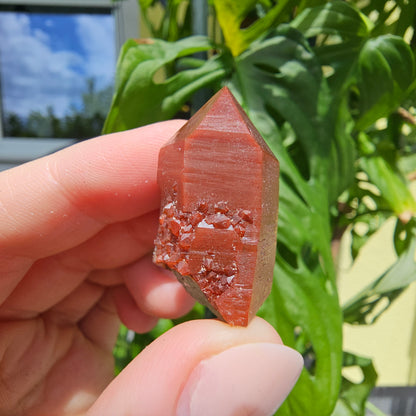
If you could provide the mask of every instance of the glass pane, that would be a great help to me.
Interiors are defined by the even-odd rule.
[[[3,135],[7,137],[37,137],[56,138],[60,137],[80,139],[99,135],[111,101],[115,64],[115,28],[113,16],[109,13],[35,13],[0,11],[0,77]]]

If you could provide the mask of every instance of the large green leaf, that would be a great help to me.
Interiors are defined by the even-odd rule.
[[[124,46],[118,62],[115,95],[104,128],[104,133],[125,130],[157,121],[172,118],[180,109],[183,104],[199,89],[225,76],[226,71],[220,59],[214,58],[202,63],[199,67],[181,71],[169,77],[161,75],[162,79],[158,80],[156,74],[174,64],[176,60],[203,51],[207,51],[213,47],[206,37],[191,37],[175,42],[167,42],[155,39],[148,43],[138,43],[132,40],[127,42]]]
[[[385,35],[368,40],[364,45],[359,56],[358,69],[359,109],[360,113],[357,123],[357,129],[362,130],[368,127],[381,117],[385,117],[398,108],[403,99],[408,95],[409,91],[413,86],[415,71],[415,66],[413,52],[403,39],[399,37],[390,35]]]
[[[299,16],[291,22],[291,25],[301,31],[307,37],[312,37],[325,34],[337,35],[345,40],[354,37],[366,37],[369,35],[373,25],[366,16],[361,13],[356,9],[344,1],[339,0],[335,0],[320,6],[305,9]]]
[[[257,19],[246,28],[242,28],[243,23],[248,14],[254,9],[259,2],[256,0],[213,0],[218,20],[220,25],[227,45],[234,56],[237,56],[247,49],[250,44],[255,40],[266,33],[270,28],[284,21],[288,16],[290,10],[300,3],[300,0],[280,0],[263,16]]]
[[[274,35],[264,41],[253,44],[252,48],[244,54],[237,61],[235,80],[241,85],[241,91],[235,91],[248,110],[246,97],[250,97],[250,115],[259,120],[266,135],[274,134],[275,120],[288,120],[297,140],[287,146],[291,156],[301,159],[295,168],[286,173],[297,183],[296,171],[300,172],[303,178],[328,190],[328,200],[332,203],[345,187],[351,182],[353,173],[354,148],[349,132],[348,124],[350,119],[346,106],[345,96],[340,97],[330,93],[326,82],[323,78],[320,64],[299,31],[285,27],[280,30],[280,36]],[[298,189],[303,198],[308,192],[311,199],[317,194],[310,190],[310,183],[303,186]],[[282,171],[291,165],[283,161]],[[328,174],[328,163],[332,164],[331,175]],[[339,170],[333,175],[332,169]]]
[[[299,29],[308,38],[324,34],[338,36],[343,42],[317,43],[316,52],[322,64],[332,68],[332,73],[329,77],[331,86],[334,93],[343,93],[343,89],[355,86],[357,111],[356,118],[356,130],[366,129],[381,117],[386,117],[395,110],[414,87],[415,64],[413,54],[409,46],[401,37],[391,35],[373,36],[374,27],[368,18],[347,2],[337,0],[324,5],[307,9],[292,21],[291,25]]]
[[[373,21],[375,26],[373,30],[373,35],[378,36],[384,34],[391,34],[403,37],[405,34],[407,29],[414,26],[414,17],[416,9],[416,2],[407,0],[395,0],[388,3],[384,0],[371,0],[367,1],[355,0],[348,0],[352,3],[359,7],[362,13],[370,17]]]
[[[405,180],[397,169],[388,162],[386,157],[376,151],[376,147],[372,144],[368,135],[362,132],[359,136],[359,141],[362,148],[368,149],[368,154],[363,154],[359,161],[360,166],[367,175],[371,183],[376,186],[380,194],[380,198],[384,200],[392,212],[394,212],[402,221],[407,222],[411,218],[416,215],[416,201],[411,193]]]
[[[301,31],[314,45],[314,50],[323,66],[327,69],[329,85],[332,90],[332,94],[345,97],[352,83],[356,83],[355,72],[360,51],[371,32],[371,22],[361,13],[348,2],[335,0],[321,6],[307,8],[292,21],[290,25]],[[330,42],[324,41],[329,35],[333,35]]]
[[[340,395],[332,416],[351,416],[364,415],[365,411],[367,398],[371,391],[375,385],[377,378],[377,374],[373,365],[371,359],[344,352],[343,363],[343,367],[352,367],[359,368],[362,373],[362,381],[356,383],[351,381],[347,378],[343,376]]]
[[[354,184],[342,198],[342,203],[344,207],[344,212],[340,214],[338,226],[351,231],[351,254],[354,260],[368,240],[382,225],[388,218],[395,217],[400,219],[399,224],[405,225],[416,213],[416,202],[409,189],[409,185],[398,167],[398,153],[388,136],[389,129],[381,130],[374,129],[368,134],[361,132],[357,140],[360,156],[356,162],[357,169],[356,180]]]
[[[370,324],[375,322],[384,310],[386,310],[390,305],[408,285],[416,280],[416,263],[414,257],[416,250],[416,219],[413,219],[404,227],[407,232],[406,238],[405,247],[397,261],[384,273],[377,279],[356,295],[344,305],[343,310],[345,322],[353,324]]]
[[[329,415],[337,400],[341,377],[341,316],[335,283],[335,273],[330,249],[331,233],[329,208],[332,201],[353,178],[351,159],[353,145],[350,137],[341,127],[346,121],[345,108],[341,99],[332,100],[318,61],[301,34],[296,30],[286,27],[275,33],[266,40],[256,43],[236,60],[236,71],[230,86],[281,162],[280,201],[277,265],[275,271],[275,282],[271,295],[263,306],[261,314],[276,327],[287,344],[295,347],[304,354],[307,365],[297,385],[277,414],[284,415]]]

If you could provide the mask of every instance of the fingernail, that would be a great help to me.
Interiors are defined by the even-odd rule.
[[[200,362],[193,370],[178,401],[177,416],[226,416],[247,414],[259,416],[268,416],[273,414],[282,403],[296,383],[303,366],[302,356],[294,350],[283,345],[267,343],[256,343],[236,346]]]

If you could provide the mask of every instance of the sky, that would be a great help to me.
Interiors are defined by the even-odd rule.
[[[73,14],[45,14],[0,12],[0,64],[2,107],[4,113],[13,112],[24,118],[32,111],[46,112],[46,107],[51,106],[57,116],[61,117],[68,113],[71,106],[80,107],[82,94],[86,89],[86,80],[94,77],[98,89],[113,83],[114,71],[116,59],[115,52],[115,41],[113,16],[109,15]]]

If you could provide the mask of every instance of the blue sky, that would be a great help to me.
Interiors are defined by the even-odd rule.
[[[77,34],[76,32],[77,24],[77,15],[56,14],[52,15],[44,14],[33,14],[32,16],[28,15],[31,25],[32,31],[40,30],[49,36],[49,42],[51,49],[55,51],[62,50],[71,50],[77,53],[86,55],[83,46],[83,42]],[[111,22],[111,17],[107,16],[97,16],[105,24],[109,19]]]
[[[74,15],[40,14],[0,12],[0,61],[2,96],[2,107],[4,112],[14,112],[24,117],[32,111],[40,111],[44,113],[48,106],[52,107],[56,115],[62,116],[67,113],[71,105],[79,107],[81,94],[86,90],[86,79],[94,77],[99,89],[113,83],[115,60],[114,24],[112,16],[81,14]]]

